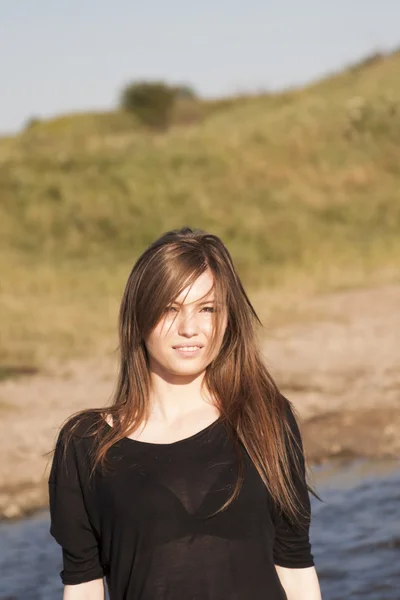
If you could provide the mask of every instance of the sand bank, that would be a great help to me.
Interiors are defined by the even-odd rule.
[[[344,460],[356,457],[385,458],[400,458],[400,353],[398,347],[400,324],[400,285],[386,285],[378,288],[344,291],[300,301],[296,309],[297,319],[290,324],[269,330],[262,346],[267,365],[284,393],[295,405],[300,419],[307,459],[310,464],[333,459]],[[82,362],[74,362],[49,368],[49,372],[0,382],[0,518],[17,518],[47,505],[47,478],[50,460],[46,454],[53,446],[59,426],[67,416],[84,407],[104,406],[109,402],[116,376],[116,365],[111,359],[95,359]]]

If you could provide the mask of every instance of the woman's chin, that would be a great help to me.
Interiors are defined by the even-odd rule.
[[[195,377],[199,375],[205,371],[205,367],[202,363],[198,362],[196,365],[194,360],[191,364],[182,364],[180,361],[178,364],[170,365],[169,371],[171,375],[178,377]]]

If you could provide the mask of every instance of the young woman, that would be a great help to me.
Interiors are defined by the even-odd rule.
[[[165,233],[140,256],[130,273],[122,299],[119,318],[120,370],[114,397],[110,406],[82,411],[70,417],[59,432],[49,478],[51,533],[62,548],[64,600],[103,600],[105,576],[110,600],[320,600],[321,596],[309,536],[311,512],[308,491],[316,495],[306,482],[306,468],[301,437],[291,402],[282,395],[267,370],[257,346],[255,324],[260,322],[243,288],[228,251],[218,236],[186,227]]]

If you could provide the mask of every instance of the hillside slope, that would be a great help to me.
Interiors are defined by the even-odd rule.
[[[0,363],[44,364],[49,356],[77,355],[114,347],[115,318],[122,287],[133,262],[146,245],[165,230],[187,224],[213,231],[226,241],[246,285],[255,290],[273,286],[295,291],[331,288],[398,279],[400,249],[400,53],[363,63],[304,89],[280,94],[238,99],[203,109],[197,123],[175,125],[167,134],[151,135],[130,124],[122,114],[68,117],[32,127],[20,135],[0,141],[0,300],[5,317],[0,324]]]

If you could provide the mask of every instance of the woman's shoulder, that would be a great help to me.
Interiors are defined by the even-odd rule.
[[[85,467],[91,464],[91,458],[97,445],[98,437],[97,433],[98,429],[98,424],[101,423],[102,418],[100,410],[83,410],[68,417],[59,430],[55,446],[51,470],[49,478],[49,483],[58,483],[65,486],[72,486],[77,484],[77,473],[82,472]]]
[[[282,423],[284,436],[290,455],[299,455],[301,461],[303,461],[303,457],[304,451],[303,442],[301,421],[298,415],[298,411],[292,401],[291,401],[279,391],[279,399],[282,404],[282,415],[284,423]]]
[[[288,399],[280,390],[278,393],[279,400],[281,404],[282,408],[282,412],[287,423],[292,431],[297,432],[299,421],[297,410],[293,402]]]
[[[84,409],[76,413],[75,413],[68,417],[63,423],[60,428],[60,437],[64,438],[65,436],[76,438],[74,439],[79,439],[91,437],[102,423],[104,423],[104,419],[102,415],[102,409]]]
[[[102,427],[105,423],[102,413],[102,409],[84,409],[70,416],[62,423],[59,429],[56,441],[56,451],[82,454],[93,451],[97,445],[104,429]]]

